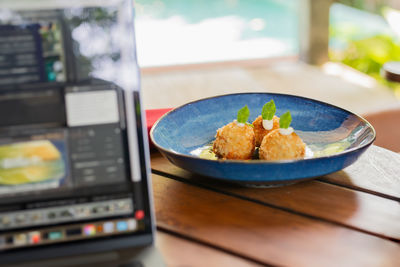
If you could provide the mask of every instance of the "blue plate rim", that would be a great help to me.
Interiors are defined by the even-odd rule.
[[[369,146],[375,141],[376,137],[376,132],[374,128],[368,121],[358,114],[332,104],[328,103],[318,100],[306,97],[296,95],[280,93],[258,92],[247,92],[243,93],[237,93],[225,94],[214,96],[204,98],[192,101],[174,108],[163,115],[154,123],[150,131],[150,137],[152,141],[156,148],[168,154],[173,154],[180,157],[185,157],[189,159],[194,159],[204,161],[210,161],[224,163],[232,163],[236,164],[240,163],[247,164],[269,164],[273,165],[278,164],[292,163],[312,161],[320,159],[328,159],[338,157]],[[306,100],[312,101],[344,111],[350,114],[354,115],[363,121],[371,128],[373,133],[373,137],[368,143],[337,153],[331,155],[314,158],[312,158],[289,160],[269,161],[263,160],[242,160],[220,159],[214,160],[210,159],[206,159],[195,156],[189,155],[166,149],[161,146],[154,140],[153,133],[158,124],[162,120],[171,113],[175,112],[180,109],[188,105],[198,102],[206,100],[211,99],[222,97],[238,95],[250,95],[253,94],[264,94],[282,96],[286,96],[298,98]]]

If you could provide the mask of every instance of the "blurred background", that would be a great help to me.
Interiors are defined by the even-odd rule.
[[[175,0],[136,0],[138,56],[141,67],[150,67],[223,61],[300,56],[301,50],[300,43],[304,30],[300,22],[302,16],[307,16],[306,4],[314,4],[313,1],[289,0],[195,0],[188,1]],[[341,0],[337,1],[319,0],[325,2],[329,9],[329,26],[325,28],[329,36],[329,61],[341,62],[370,76],[399,93],[400,87],[383,79],[379,72],[384,63],[393,60],[400,60],[400,0]]]

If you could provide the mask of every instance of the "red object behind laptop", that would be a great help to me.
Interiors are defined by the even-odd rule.
[[[150,134],[150,131],[155,122],[166,113],[173,109],[171,108],[166,108],[162,109],[154,109],[146,110],[146,115],[147,127],[148,135]],[[148,136],[149,138],[148,138],[150,146],[150,148],[154,148],[154,146],[152,142],[151,141],[150,136]]]

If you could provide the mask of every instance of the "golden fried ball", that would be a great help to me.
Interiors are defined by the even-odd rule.
[[[213,144],[213,151],[218,157],[226,159],[251,159],[255,148],[255,138],[253,128],[250,126],[245,124],[241,125],[235,122],[232,122],[217,130],[216,139]]]
[[[264,137],[260,146],[259,151],[259,158],[266,160],[287,160],[303,158],[305,155],[305,144],[298,135],[294,132],[289,135],[282,135],[278,129],[272,131]]]
[[[263,124],[263,120],[261,115],[255,119],[253,123],[256,142],[256,147],[260,146],[264,136],[266,135],[273,130],[278,129],[279,127],[279,117],[275,116],[273,118],[273,128],[270,130],[268,130],[264,129]]]

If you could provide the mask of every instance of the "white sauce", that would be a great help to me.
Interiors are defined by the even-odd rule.
[[[293,133],[294,129],[291,127],[290,127],[286,129],[282,128],[279,129],[280,134],[285,135],[289,135]]]
[[[263,128],[267,130],[271,130],[273,127],[273,120],[263,120],[262,122]]]
[[[236,119],[235,118],[234,123],[240,127],[244,127],[246,125],[243,123],[238,123]]]

